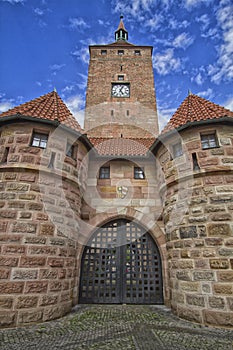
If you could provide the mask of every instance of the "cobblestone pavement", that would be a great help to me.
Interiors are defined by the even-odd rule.
[[[233,330],[219,329],[201,326],[181,320],[175,316],[165,307],[153,306],[111,305],[83,305],[76,308],[74,312],[61,319],[41,324],[15,329],[4,329],[0,330],[0,350],[55,350],[59,349],[66,350],[125,350],[129,349],[134,350],[228,350],[233,350]]]

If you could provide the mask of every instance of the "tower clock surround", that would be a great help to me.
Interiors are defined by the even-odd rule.
[[[130,84],[128,83],[112,83],[112,85],[111,92],[113,97],[130,97]]]

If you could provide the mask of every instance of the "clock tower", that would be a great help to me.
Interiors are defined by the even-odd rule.
[[[152,62],[152,46],[140,46],[132,44],[128,42],[128,32],[125,28],[123,21],[123,16],[121,16],[119,25],[115,33],[115,42],[105,45],[93,45],[89,47],[90,58],[86,98],[86,102],[85,121],[84,126],[85,130],[90,137],[121,137],[125,138],[136,137],[154,137],[158,135],[158,123],[155,92]]]

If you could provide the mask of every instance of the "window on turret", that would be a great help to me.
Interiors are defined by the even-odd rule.
[[[172,154],[173,158],[175,158],[179,157],[183,155],[183,150],[181,142],[179,142],[175,144],[172,147]]]
[[[134,167],[134,179],[145,179],[145,177],[144,168],[138,167]]]
[[[141,51],[139,50],[135,50],[134,53],[136,55],[141,55]]]
[[[71,158],[76,159],[77,155],[77,146],[73,145],[69,142],[67,142],[66,149],[66,156],[70,157]]]
[[[110,167],[101,167],[99,171],[99,178],[102,179],[109,179],[110,177]]]
[[[107,50],[101,50],[101,55],[107,55]]]
[[[124,50],[118,50],[118,55],[124,55]]]
[[[31,146],[36,147],[42,148],[45,149],[47,145],[48,139],[48,135],[46,134],[34,132],[33,131]]]
[[[218,146],[218,142],[217,137],[215,132],[211,132],[213,133],[204,134],[200,134],[201,138],[202,149],[206,149],[219,147]]]
[[[118,75],[118,79],[119,81],[123,81],[124,79],[124,75]]]
[[[3,154],[1,161],[1,164],[7,163],[9,153],[10,149],[9,147],[6,147]]]

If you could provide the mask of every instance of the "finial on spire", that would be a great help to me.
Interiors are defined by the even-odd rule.
[[[57,90],[55,86],[54,88],[54,92],[57,92]]]
[[[125,18],[124,17],[121,13],[120,18],[121,19]]]
[[[190,89],[188,89],[188,94],[189,96],[193,94],[192,93]]]

